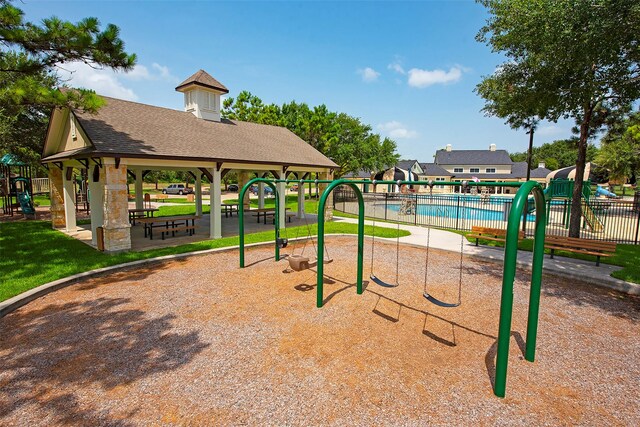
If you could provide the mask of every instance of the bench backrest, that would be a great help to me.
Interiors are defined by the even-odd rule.
[[[615,252],[617,247],[616,242],[605,241],[590,239],[566,237],[564,236],[549,235],[545,237],[546,242],[554,245],[567,247],[602,251],[609,252]]]
[[[472,226],[472,232],[481,235],[489,235],[499,237],[506,237],[507,231],[506,229],[490,228],[488,227]],[[525,237],[524,233],[521,229],[518,234],[518,238],[521,239]]]

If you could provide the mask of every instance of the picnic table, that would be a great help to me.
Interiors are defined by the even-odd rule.
[[[159,229],[163,240],[170,232],[173,237],[175,233],[181,231],[187,231],[190,237],[195,233],[195,219],[199,219],[201,217],[194,215],[178,215],[180,216],[158,217],[154,218],[152,217],[142,218],[137,221],[144,224],[144,237],[150,236],[149,237],[151,241],[153,238],[153,232],[154,228]]]
[[[263,216],[264,218],[264,224],[268,223],[267,222],[267,216],[275,216],[275,211],[276,211],[275,207],[271,208],[262,208],[252,209],[248,212],[252,212],[254,217],[257,216],[257,221],[259,224],[260,220],[260,217]],[[285,208],[285,214],[286,216],[286,212],[290,210],[290,208]]]
[[[154,213],[160,209],[154,208],[143,208],[141,209],[128,209],[129,218],[129,222],[133,225],[135,225],[136,219],[139,219],[147,217],[153,217]]]
[[[237,203],[224,203],[220,206],[224,212],[225,216],[226,219],[230,214],[232,217],[233,211],[238,212],[239,210],[239,204]]]

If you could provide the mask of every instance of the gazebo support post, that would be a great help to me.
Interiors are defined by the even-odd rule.
[[[262,182],[259,182],[258,185],[258,208],[263,209],[264,207],[264,185],[266,185]]]
[[[68,232],[74,232],[77,230],[77,226],[75,208],[75,196],[73,178],[73,168],[65,166],[63,172],[62,178],[63,180],[64,202],[65,226],[65,230]]]
[[[143,178],[142,176],[143,172],[142,168],[134,168],[135,180],[135,203],[136,209],[143,209]]]
[[[298,203],[297,218],[300,219],[304,219],[305,217],[305,204],[304,206],[305,198],[304,184],[299,182],[298,186],[298,190],[297,194],[298,198]]]
[[[221,205],[221,171],[217,168],[212,168],[210,171],[212,175],[213,179],[210,190],[210,237],[213,239],[218,239],[222,237]]]
[[[65,228],[66,226],[64,210],[64,199],[63,178],[62,180],[63,171],[59,168],[57,166],[51,165],[48,170],[48,174],[50,186],[50,192],[51,208],[50,208],[52,220],[52,229],[58,229]]]
[[[278,210],[279,208],[278,217],[279,222],[278,226],[282,231],[286,226],[285,222],[286,218],[285,214],[286,202],[286,181],[276,182],[277,193],[276,197],[279,197]],[[279,175],[278,179],[285,180],[285,174],[281,166],[278,170]]]
[[[89,174],[89,194],[90,212],[91,220],[92,242],[93,246],[97,245],[97,228],[103,226],[104,218],[104,173],[100,168],[99,179],[95,182],[93,174]]]
[[[195,170],[195,192],[196,214],[198,216],[202,216],[202,184],[201,173],[199,170]]]

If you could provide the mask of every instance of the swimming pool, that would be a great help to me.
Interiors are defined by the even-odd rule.
[[[458,206],[455,205],[451,206],[436,204],[418,204],[416,211],[417,215],[446,218],[456,218],[468,220],[489,221],[505,221],[506,219],[502,210],[495,210],[472,207],[462,205]],[[400,204],[387,204],[387,210],[394,212],[399,212],[400,208]],[[535,216],[530,214],[527,217],[527,221],[535,221]],[[496,203],[492,201],[490,204],[499,204],[504,205],[504,201]],[[414,216],[412,214],[407,216]]]

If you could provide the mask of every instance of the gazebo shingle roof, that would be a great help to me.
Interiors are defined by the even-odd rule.
[[[82,155],[101,156],[116,156],[138,158],[163,158],[185,160],[223,161],[337,168],[336,164],[286,128],[224,119],[220,122],[201,120],[190,113],[106,97],[106,104],[94,115],[78,111],[74,112],[82,128],[89,138],[94,148],[82,149]],[[42,160],[51,161],[54,155]]]

